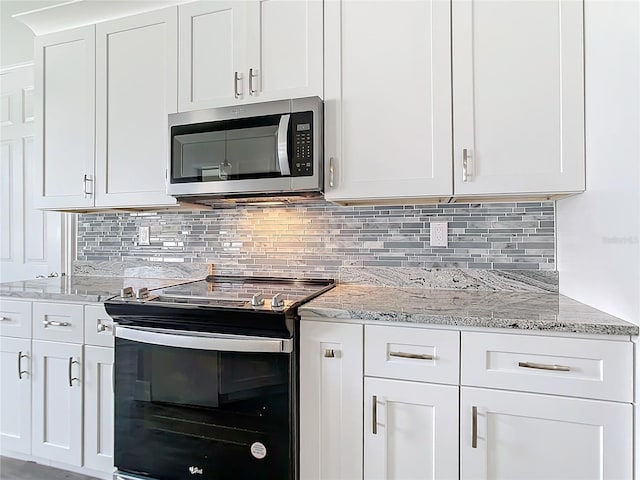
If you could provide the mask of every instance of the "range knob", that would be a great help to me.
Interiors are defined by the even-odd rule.
[[[139,300],[143,300],[149,297],[149,292],[148,288],[144,287],[137,290],[136,293],[135,297]]]
[[[120,296],[122,298],[129,298],[133,297],[133,288],[129,286],[121,289]]]
[[[271,302],[271,307],[274,308],[280,308],[284,307],[284,301],[282,298],[282,293],[278,293],[272,297]]]
[[[256,307],[260,306],[264,304],[264,294],[262,293],[257,293],[252,296],[251,303],[252,306]]]

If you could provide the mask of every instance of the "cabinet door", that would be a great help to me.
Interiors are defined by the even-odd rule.
[[[558,192],[582,191],[585,187],[584,168],[584,87],[583,64],[583,2],[561,0],[512,2],[476,0],[454,0],[452,9],[454,129],[454,190],[456,194],[484,194]],[[464,166],[465,149],[467,153],[466,172]]]
[[[113,472],[113,435],[114,421],[112,372],[114,357],[114,352],[113,348],[85,346],[84,365],[84,466],[97,470],[107,472]]]
[[[246,57],[246,1],[211,0],[210,1],[189,3],[179,6],[179,111],[186,111],[221,106],[231,105],[243,100],[246,96],[246,79],[245,75]]]
[[[169,142],[168,125],[168,114],[177,111],[177,12],[175,8],[170,8],[102,23],[96,26],[97,77],[96,92],[97,117],[96,206],[135,206],[175,204],[175,200],[166,195],[165,171],[167,167]]]
[[[461,479],[615,479],[632,478],[633,413],[631,404],[588,400],[463,387],[461,395]],[[475,421],[477,427],[474,435],[474,408],[476,408]]]
[[[2,452],[11,451],[26,454],[31,454],[31,339],[0,337],[0,446]]]
[[[323,6],[321,0],[254,0],[248,4],[247,21],[247,52],[248,58],[246,75],[248,92],[247,101],[258,101],[275,100],[313,96],[323,97]]]
[[[335,201],[384,198],[389,199],[447,196],[452,194],[451,140],[450,5],[445,0],[388,2],[343,0],[325,3],[325,198]]]
[[[300,479],[355,480],[362,477],[362,423],[363,333],[361,325],[337,324],[326,322],[300,321]]]
[[[32,407],[32,455],[72,465],[82,466],[82,345],[33,340],[33,367],[32,386],[33,390]]]
[[[457,386],[450,386],[373,378],[367,377],[365,381],[365,390],[364,467],[365,479],[386,479],[390,480],[419,479],[458,479],[458,406],[459,390]]]
[[[37,171],[38,178],[32,179],[38,186],[39,199],[36,206],[42,208],[59,208],[92,207],[94,203],[93,193],[94,189],[95,71],[95,37],[93,25],[52,34],[35,37],[35,88],[36,154],[40,167]]]

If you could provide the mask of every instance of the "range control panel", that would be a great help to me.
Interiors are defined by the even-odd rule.
[[[292,156],[291,175],[295,177],[298,176],[313,176],[313,123],[312,112],[301,112],[293,115],[291,120],[292,140]]]

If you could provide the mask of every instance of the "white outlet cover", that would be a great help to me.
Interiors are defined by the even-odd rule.
[[[430,247],[448,247],[448,222],[430,222]]]
[[[140,226],[139,229],[138,241],[139,245],[150,245],[150,227],[148,226]]]

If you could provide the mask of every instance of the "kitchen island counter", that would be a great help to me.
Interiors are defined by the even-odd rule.
[[[341,285],[300,307],[299,312],[304,319],[368,323],[385,322],[389,323],[512,329],[523,330],[615,335],[638,335],[640,327],[562,295],[551,293],[509,292],[382,287],[374,286]]]

